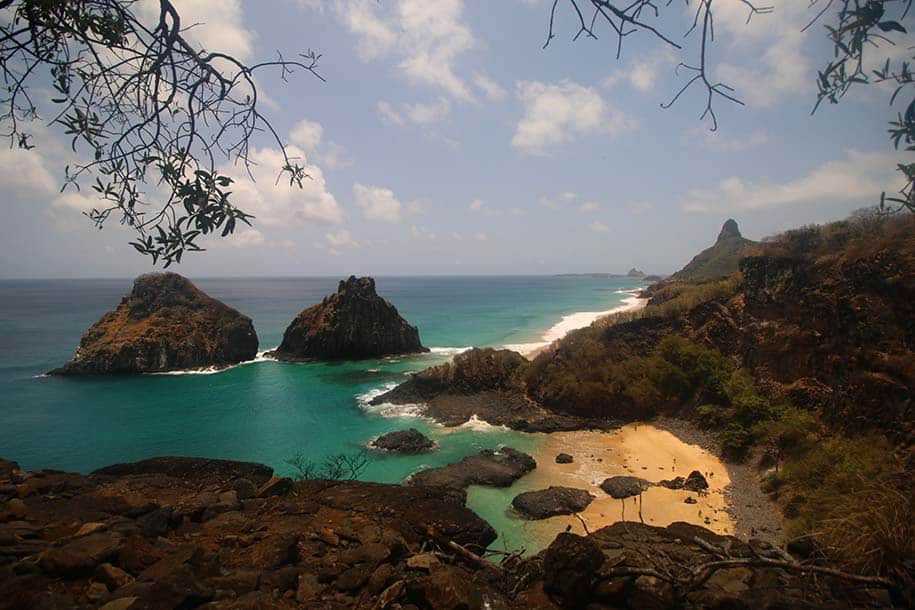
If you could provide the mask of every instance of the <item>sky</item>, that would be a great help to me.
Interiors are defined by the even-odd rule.
[[[232,188],[237,205],[256,216],[253,226],[222,240],[207,241],[207,251],[188,256],[174,270],[189,276],[499,275],[642,271],[672,273],[713,242],[723,221],[733,217],[746,237],[758,239],[799,225],[832,221],[878,201],[880,192],[899,188],[894,165],[902,158],[887,140],[887,122],[896,115],[885,86],[854,89],[839,105],[824,105],[813,115],[816,70],[831,56],[822,26],[800,31],[813,15],[806,1],[770,0],[776,11],[749,21],[741,0],[716,2],[716,39],[709,56],[713,76],[733,87],[745,106],[716,101],[719,130],[699,118],[706,104],[700,89],[690,90],[668,109],[663,108],[685,80],[676,63],[694,58],[697,36],[683,38],[693,15],[678,2],[665,9],[658,22],[685,47],[681,53],[644,32],[627,37],[617,60],[615,38],[603,27],[597,39],[579,38],[571,5],[559,0],[554,37],[544,50],[552,1],[535,0],[176,0],[185,23],[198,23],[186,34],[196,44],[253,62],[312,49],[322,54],[318,68],[326,83],[302,72],[284,82],[274,73],[258,77],[266,116],[311,176],[300,190],[275,181],[282,161],[277,145],[264,138],[253,141],[254,181],[227,159],[223,169],[237,180]],[[54,126],[32,125],[39,146],[32,150],[0,149],[0,278],[130,277],[156,268],[127,244],[134,235],[113,218],[99,231],[82,213],[94,205],[88,193],[59,193],[68,159],[66,144]],[[913,42],[903,38],[888,54],[904,52]]]

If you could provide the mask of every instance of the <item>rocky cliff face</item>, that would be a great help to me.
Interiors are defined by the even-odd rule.
[[[285,332],[282,343],[272,355],[281,360],[292,361],[314,359],[357,359],[429,351],[420,342],[418,330],[401,317],[394,306],[376,294],[374,280],[369,277],[358,278],[352,276],[346,280],[340,282],[336,293],[325,298],[321,303],[305,309],[294,319]]]
[[[186,278],[174,273],[153,273],[140,276],[135,281],[131,293],[124,298],[116,309],[106,314],[84,334],[73,358],[62,367],[50,373],[61,375],[93,375],[132,374],[229,365],[251,359],[257,354],[258,340],[251,319],[201,291]]]

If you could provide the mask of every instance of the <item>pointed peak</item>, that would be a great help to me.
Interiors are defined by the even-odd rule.
[[[346,280],[341,280],[338,285],[338,292],[349,291],[355,293],[375,294],[375,283],[373,278],[369,277],[361,277],[351,276]]]
[[[742,237],[737,222],[733,219],[728,219],[723,225],[716,241],[721,241],[725,239],[737,237],[738,238]]]

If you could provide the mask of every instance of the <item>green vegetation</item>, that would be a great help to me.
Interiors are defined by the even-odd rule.
[[[673,275],[670,279],[689,282],[699,282],[712,280],[731,275],[737,272],[739,261],[745,249],[755,243],[738,235],[720,239],[711,247],[699,253],[682,269]]]

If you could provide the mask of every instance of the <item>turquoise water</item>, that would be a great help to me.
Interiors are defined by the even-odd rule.
[[[437,349],[430,355],[337,363],[285,364],[268,361],[247,364],[215,374],[152,375],[129,378],[72,379],[39,376],[69,359],[83,331],[118,303],[131,286],[131,280],[70,280],[0,281],[0,457],[17,460],[25,469],[49,468],[85,472],[114,463],[138,460],[157,455],[184,455],[262,462],[287,475],[294,471],[285,461],[297,454],[317,462],[332,454],[357,451],[378,434],[414,425],[439,442],[439,451],[419,456],[373,454],[362,479],[397,483],[418,469],[450,463],[481,449],[507,444],[530,452],[537,437],[503,430],[460,429],[449,433],[420,418],[366,408],[360,397],[401,381],[406,374],[449,359],[458,347],[533,342],[565,315],[579,311],[602,311],[619,305],[625,296],[618,291],[639,287],[637,280],[576,277],[376,278],[378,292],[396,305],[405,318],[419,327],[423,344]],[[249,279],[195,279],[201,289],[253,318],[263,351],[277,345],[287,324],[299,311],[336,289],[336,278]],[[512,518],[490,505],[474,507],[500,530],[500,521]]]

